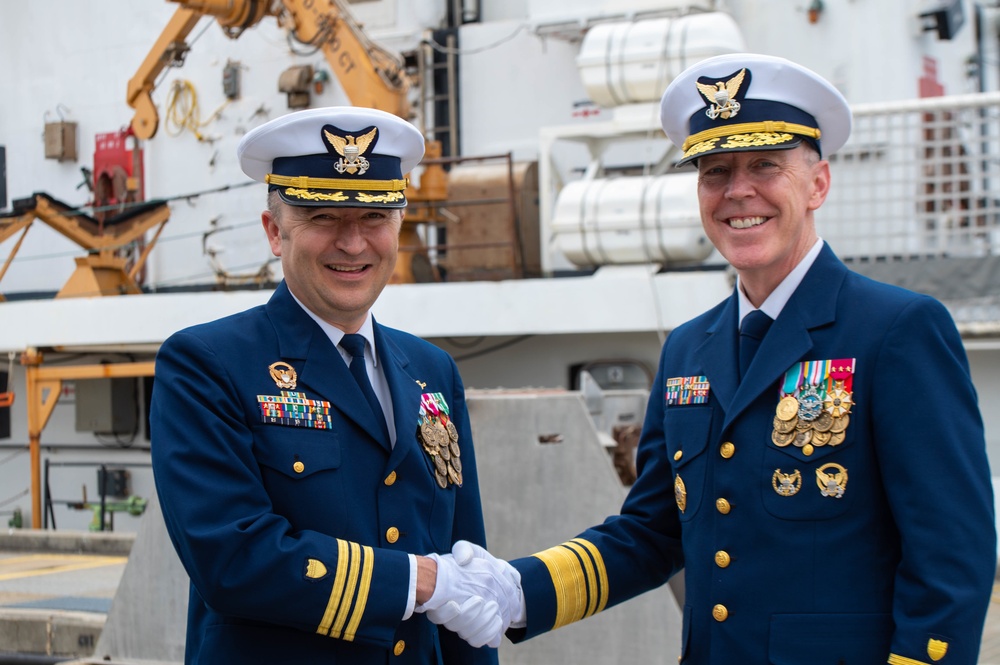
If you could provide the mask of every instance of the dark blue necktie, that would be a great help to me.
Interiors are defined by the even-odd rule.
[[[366,368],[364,353],[366,341],[362,335],[356,334],[345,334],[340,342],[340,346],[346,350],[352,357],[349,367],[351,373],[358,384],[382,430],[386,443],[391,443],[387,425],[383,410],[371,384]]]
[[[762,339],[774,321],[760,309],[752,311],[745,316],[740,326],[739,349],[740,377],[742,379],[753,358],[756,353]]]

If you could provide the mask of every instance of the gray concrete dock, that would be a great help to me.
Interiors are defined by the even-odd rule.
[[[0,662],[39,663],[72,662],[92,655],[123,572],[134,535],[20,530],[0,535]],[[979,665],[1000,665],[1000,581],[995,586],[985,628],[979,661]]]

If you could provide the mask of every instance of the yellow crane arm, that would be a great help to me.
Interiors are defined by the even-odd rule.
[[[211,15],[233,39],[268,15],[275,15],[289,27],[296,40],[319,47],[352,104],[380,109],[405,118],[409,118],[408,83],[399,57],[370,41],[341,0],[284,0],[273,5],[267,0],[170,0],[180,5],[128,85],[126,102],[136,111],[131,124],[135,135],[141,139],[153,138],[158,128],[158,112],[151,98],[158,76],[166,67],[182,63],[188,47],[184,40],[203,16]]]
[[[185,7],[180,7],[175,12],[168,24],[134,76],[128,83],[126,102],[136,111],[131,123],[135,135],[141,139],[149,139],[155,135],[158,127],[158,113],[151,96],[156,83],[156,78],[165,68],[182,59],[187,48],[183,41],[204,14]]]
[[[294,37],[303,43],[318,46],[353,105],[379,109],[408,120],[410,113],[408,98],[409,85],[401,58],[370,41],[344,5],[342,0],[329,0],[325,2],[313,0],[282,0],[287,13],[283,19],[290,21]]]

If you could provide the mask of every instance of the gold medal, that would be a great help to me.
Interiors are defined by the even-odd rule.
[[[787,446],[792,443],[796,436],[795,432],[783,433],[774,430],[771,436],[772,441],[776,446],[783,447]]]
[[[437,447],[436,439],[432,422],[428,420],[420,425],[419,429],[422,440],[426,445]]]
[[[435,478],[440,488],[446,489],[448,485],[448,477],[447,475],[437,471],[435,471]]]
[[[807,421],[803,419],[799,418],[796,422],[796,430],[800,431],[812,430],[815,423]]]
[[[451,420],[449,420],[446,426],[446,429],[449,437],[452,442],[457,442],[459,438],[457,429]]]
[[[785,421],[790,420],[798,415],[799,404],[795,397],[788,395],[780,400],[776,410],[777,417]]]
[[[845,440],[846,434],[845,432],[832,432],[830,442],[829,440],[829,445],[836,446],[840,444]]]
[[[434,463],[436,471],[441,474],[446,474],[447,470],[447,464],[441,456],[437,455],[433,455],[432,459]]]
[[[460,474],[462,471],[462,467],[461,460],[457,457],[453,457],[450,461],[451,466]]]
[[[675,478],[675,498],[678,508],[682,513],[685,511],[686,507],[687,494],[685,485],[679,474]]]
[[[792,443],[797,447],[802,447],[812,442],[813,436],[813,432],[811,429],[802,431],[797,432]]]
[[[813,428],[818,432],[828,432],[833,424],[833,417],[827,411],[823,411],[813,423]]]
[[[849,424],[850,420],[850,416],[846,414],[839,417],[833,418],[833,422],[829,431],[836,433],[844,433]]]
[[[457,485],[462,485],[462,480],[459,474],[453,467],[449,466],[447,472],[448,477],[451,482]]]
[[[797,417],[790,420],[782,420],[776,415],[773,420],[773,427],[775,431],[784,434],[794,431],[798,421]]]
[[[453,459],[461,456],[461,452],[460,447],[456,441],[452,441],[449,446],[451,453]]]
[[[843,389],[844,381],[836,381],[834,388],[828,392],[824,404],[825,410],[830,413],[832,417],[838,418],[849,413],[853,403],[851,393]]]
[[[445,427],[439,420],[433,420],[433,429],[436,443],[440,447],[446,447],[450,442],[449,436]]]
[[[833,433],[827,431],[827,432],[817,430],[813,432],[812,443],[818,446],[823,446],[830,442]]]

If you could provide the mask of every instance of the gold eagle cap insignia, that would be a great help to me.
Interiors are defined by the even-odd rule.
[[[348,152],[355,152],[347,149],[356,147],[355,155],[364,155],[377,134],[377,128],[372,128],[372,130],[358,138],[350,134],[343,136],[336,135],[328,130],[323,130],[326,138],[340,156],[346,157]]]
[[[713,84],[697,81],[696,86],[709,103],[706,113],[713,120],[717,118],[727,119],[737,116],[741,105],[735,99],[746,76],[746,69],[744,68],[725,81],[718,81]]]
[[[339,135],[323,127],[323,136],[328,143],[341,158],[333,167],[339,174],[362,175],[369,169],[370,163],[364,156],[377,139],[378,131],[377,127],[372,127],[370,131],[358,137],[352,134],[346,133]]]

